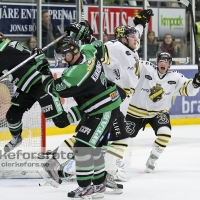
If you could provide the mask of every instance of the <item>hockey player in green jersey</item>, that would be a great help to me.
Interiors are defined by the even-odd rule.
[[[24,113],[31,108],[36,101],[38,101],[41,107],[46,119],[52,119],[55,125],[60,128],[66,127],[69,124],[66,124],[67,113],[63,110],[62,105],[58,97],[54,97],[44,92],[44,91],[41,79],[42,75],[38,70],[42,70],[42,67],[46,66],[46,69],[44,73],[48,74],[49,72],[48,68],[49,64],[44,54],[41,54],[28,62],[8,76],[8,80],[14,84],[17,88],[16,91],[11,100],[11,106],[7,112],[6,117],[8,123],[8,127],[12,135],[12,139],[9,143],[5,145],[4,150],[6,153],[12,150],[16,147],[21,144],[22,140],[22,118]],[[31,56],[32,52],[25,47],[17,41],[14,41],[4,38],[2,33],[0,33],[0,62],[1,64],[0,69],[1,75],[5,74],[19,64]],[[45,109],[45,107],[49,107],[52,109]]]
[[[43,84],[46,92],[56,97],[61,97],[65,98],[69,97],[73,97],[77,103],[79,108],[75,110],[75,115],[78,116],[84,115],[77,129],[77,133],[75,137],[75,143],[73,147],[76,165],[76,176],[79,187],[75,190],[68,193],[68,197],[76,199],[77,198],[83,198],[85,199],[103,197],[106,186],[114,189],[118,189],[118,192],[121,193],[122,185],[117,184],[113,181],[111,176],[104,171],[105,164],[104,157],[101,151],[102,145],[106,145],[109,137],[109,131],[119,111],[119,107],[122,101],[115,84],[106,79],[101,61],[104,56],[104,47],[101,41],[95,41],[90,44],[83,45],[79,47],[78,42],[73,37],[67,36],[59,43],[58,43],[56,51],[63,55],[64,60],[68,63],[68,68],[65,69],[61,77],[55,80],[50,76],[43,75]],[[63,158],[53,156],[48,162],[44,164],[43,170],[38,171],[41,176],[55,187],[58,187],[61,181],[57,171],[63,162]],[[58,146],[57,155],[64,151],[63,150],[62,146]],[[48,178],[47,173],[52,178]],[[82,37],[85,37],[84,33]]]
[[[115,32],[115,40],[112,40],[105,43],[105,59],[103,59],[103,66],[105,73],[106,78],[116,84],[120,93],[122,97],[123,94],[123,100],[126,99],[121,105],[121,107],[127,104],[130,99],[128,96],[131,96],[139,81],[140,70],[139,61],[139,57],[137,52],[138,44],[144,28],[149,21],[153,13],[151,9],[143,10],[135,16],[134,21],[135,27],[127,25],[120,26],[116,27]],[[106,169],[109,173],[113,175],[116,180],[124,181],[128,181],[124,168],[130,166],[131,156],[131,148],[129,144],[131,140],[126,130],[126,121],[124,116],[126,113],[127,108],[125,108],[125,113],[120,112],[113,123],[109,140],[113,141],[103,149],[105,151],[107,148],[107,152],[105,155],[106,165]],[[84,39],[81,41],[85,43],[90,43],[95,39],[93,36],[93,32],[90,26],[87,21],[83,22],[77,23],[72,23],[64,29],[67,31],[72,31],[75,38],[81,39],[82,35],[85,35]],[[70,146],[73,145],[73,138],[69,138],[71,139],[66,139],[61,145],[65,146],[70,151]],[[64,169],[68,169],[67,165]],[[125,91],[126,93],[122,92],[121,90]]]
[[[145,27],[148,22],[153,14],[151,9],[143,10],[135,17],[134,21],[135,27],[127,26],[120,26],[115,29],[115,36],[116,40],[112,40],[106,43],[105,42],[106,55],[103,62],[103,66],[105,73],[106,78],[115,83],[118,89],[123,100],[126,98],[126,94],[130,97],[131,92],[136,86],[139,80],[140,69],[139,64],[139,57],[137,52],[138,42],[143,31],[143,27]],[[128,179],[126,176],[124,169],[124,163],[122,162],[125,152],[127,156],[125,164],[128,166],[130,162],[131,158],[131,147],[127,148],[130,140],[129,135],[126,130],[126,120],[124,119],[124,115],[120,112],[113,123],[109,140],[115,142],[110,142],[108,146],[104,146],[103,151],[108,151],[105,155],[106,169],[109,173],[113,175],[116,180],[127,181]],[[75,38],[82,40],[83,43],[90,43],[96,39],[93,36],[93,32],[90,26],[86,20],[85,22],[75,23],[77,22],[72,23],[65,28],[66,31],[72,31]],[[74,167],[74,162],[70,161],[66,161],[66,163],[63,168],[63,173],[60,173],[60,176],[64,177],[69,174],[69,177],[73,176],[75,172]],[[71,148],[75,141],[73,137],[67,139],[59,145],[67,152],[71,155]],[[75,107],[74,107],[69,111],[74,117],[74,121],[77,121],[75,113],[73,114]],[[128,100],[131,98],[127,98]]]

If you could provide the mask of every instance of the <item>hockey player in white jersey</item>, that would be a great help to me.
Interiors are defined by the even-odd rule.
[[[157,55],[157,67],[152,65],[150,62],[142,62],[141,67],[140,80],[131,99],[128,110],[126,118],[127,122],[127,130],[132,138],[136,136],[141,128],[145,127],[145,125],[149,123],[153,129],[156,135],[156,139],[153,144],[152,150],[148,159],[146,163],[146,167],[145,172],[149,173],[153,171],[155,167],[155,162],[160,156],[166,147],[171,137],[171,128],[169,112],[171,105],[171,101],[173,96],[195,96],[199,92],[200,82],[200,73],[195,74],[194,79],[188,79],[181,74],[176,71],[169,71],[170,66],[172,62],[172,58],[170,54],[164,52]]]
[[[135,17],[134,21],[135,26],[120,26],[115,29],[115,40],[112,40],[105,43],[105,59],[103,65],[106,77],[110,80],[114,82],[117,86],[121,88],[126,92],[126,96],[129,97],[132,95],[138,83],[140,77],[140,73],[139,56],[137,52],[140,42],[140,38],[143,32],[143,29],[149,21],[153,14],[151,9],[141,11]],[[111,170],[107,169],[109,173],[114,175],[115,180],[126,181],[128,180],[125,172],[123,167],[127,167],[130,165],[131,157],[131,148],[129,134],[125,129],[126,121],[124,115],[126,115],[127,108],[130,98],[126,98],[122,104],[121,103],[120,109],[124,111],[124,113],[121,112],[113,124],[111,131],[110,141],[113,141],[108,148],[105,157],[106,163],[108,168],[110,166]],[[118,167],[118,169],[115,168]]]

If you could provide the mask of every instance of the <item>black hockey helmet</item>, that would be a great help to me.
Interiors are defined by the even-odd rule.
[[[55,49],[56,53],[61,54],[65,54],[69,52],[73,55],[71,56],[74,56],[78,53],[80,49],[79,46],[78,41],[73,38],[73,37],[70,36],[66,36],[64,37],[56,44],[56,48]]]
[[[122,25],[124,26],[119,26],[116,28],[115,29],[115,39],[121,40],[119,39],[123,38],[127,38],[130,34],[136,34],[136,37],[139,39],[140,38],[139,33],[134,27],[127,25]]]
[[[169,53],[165,52],[160,52],[162,53],[157,53],[157,63],[161,60],[168,60],[171,67],[172,61],[172,57]]]

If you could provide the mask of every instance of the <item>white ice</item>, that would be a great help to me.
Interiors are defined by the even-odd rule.
[[[144,173],[145,164],[151,150],[151,146],[155,138],[154,133],[151,128],[146,128],[145,131],[140,131],[137,137],[133,140],[134,148],[133,146],[131,165],[127,170],[129,178],[128,182],[123,183],[124,187],[123,194],[119,195],[105,195],[104,199],[107,200],[155,200],[200,200],[200,125],[196,125],[194,126],[174,126],[172,129],[172,137],[170,143],[157,162],[157,169],[151,174]],[[39,187],[37,183],[45,181],[39,179],[0,179],[0,200],[14,200],[12,199],[20,200],[68,200],[67,194],[69,191],[74,190],[77,186],[77,182],[66,182],[57,188],[50,186]],[[54,148],[66,137],[70,135],[65,136],[60,136],[54,137],[52,136],[47,138],[47,149]]]

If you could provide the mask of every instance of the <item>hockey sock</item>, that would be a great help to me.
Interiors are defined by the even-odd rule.
[[[115,141],[111,143],[106,152],[105,157],[105,163],[106,171],[111,174],[113,175],[116,171],[118,167],[125,167],[121,165],[123,165],[123,162],[120,162],[123,160],[125,152],[127,149],[130,138],[126,138],[126,139]]]
[[[171,131],[169,127],[163,126],[164,127],[160,127],[157,132],[157,137],[153,144],[152,153],[153,154],[158,158],[159,158],[159,157],[166,147],[168,143],[170,138],[171,138]]]

